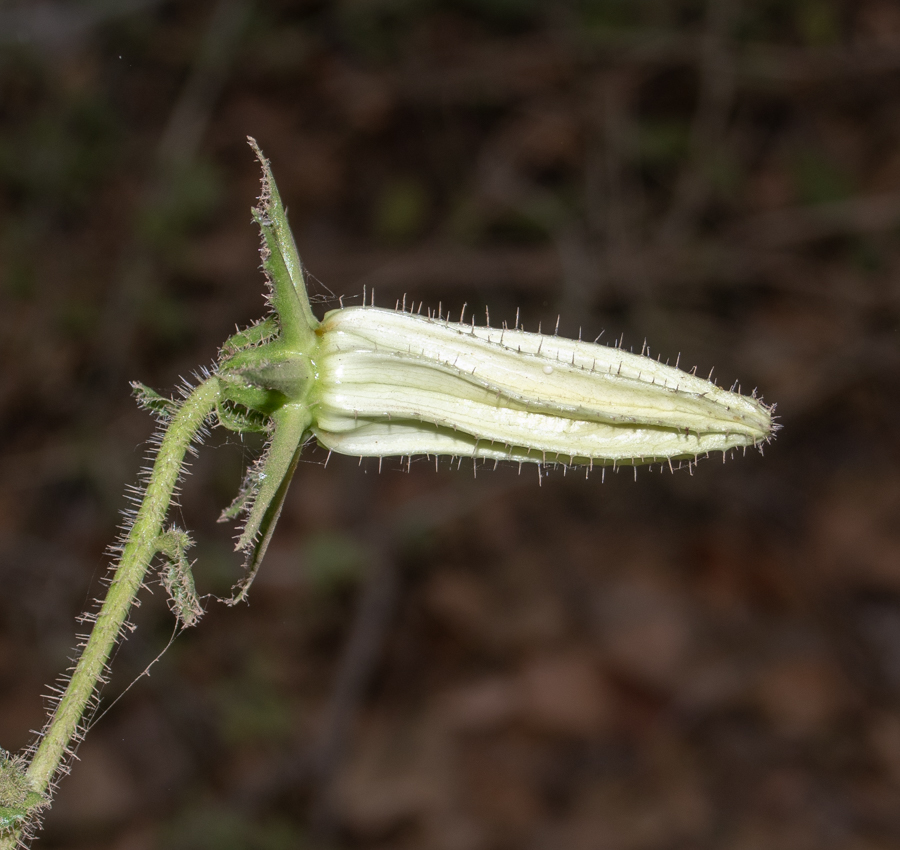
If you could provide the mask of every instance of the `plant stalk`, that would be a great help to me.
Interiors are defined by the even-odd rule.
[[[154,463],[146,491],[93,628],[69,682],[42,736],[26,773],[33,790],[41,794],[48,792],[66,754],[77,740],[83,716],[103,675],[112,650],[120,635],[138,591],[155,554],[171,499],[183,466],[185,453],[215,406],[220,390],[218,379],[214,375],[197,386],[181,405],[166,430]],[[0,837],[0,850],[16,847],[19,835]]]

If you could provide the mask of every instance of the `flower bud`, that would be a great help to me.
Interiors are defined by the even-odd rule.
[[[772,411],[755,398],[749,398],[652,359],[607,346],[515,330],[465,325],[403,312],[357,306],[329,312],[317,332],[316,383],[310,398],[313,409],[313,432],[322,445],[340,453],[363,456],[440,454],[520,461],[630,465],[680,459],[767,442],[773,432]]]

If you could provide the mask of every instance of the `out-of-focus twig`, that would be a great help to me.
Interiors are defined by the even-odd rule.
[[[762,214],[739,221],[731,229],[732,239],[770,248],[791,246],[829,237],[883,231],[897,226],[900,221],[900,193],[891,192],[882,194],[856,197],[841,201],[808,206],[788,208]]]
[[[330,834],[334,823],[333,800],[333,781],[349,746],[353,723],[382,651],[395,610],[400,586],[400,578],[396,548],[392,539],[373,540],[369,550],[371,554],[356,613],[337,671],[335,682],[324,718],[325,722],[310,755],[310,777],[313,787],[310,816],[313,829],[320,834]]]
[[[220,0],[211,17],[192,70],[173,108],[157,148],[155,161],[139,207],[135,212],[135,222],[155,211],[165,210],[184,176],[196,158],[203,135],[212,115],[215,104],[224,86],[249,14],[249,0]],[[129,364],[137,321],[156,284],[157,262],[154,250],[136,232],[122,250],[115,279],[104,312],[101,332],[96,335],[100,345],[94,353],[94,360],[106,386],[120,382]]]
[[[245,775],[233,794],[234,803],[245,810],[260,810],[273,797],[284,793],[285,788],[301,785],[311,786],[310,819],[319,838],[328,838],[337,828],[335,790],[347,751],[352,745],[354,723],[360,712],[368,685],[383,654],[391,623],[402,595],[402,577],[398,563],[403,543],[409,537],[437,529],[474,511],[480,505],[501,497],[520,486],[529,486],[524,477],[511,484],[479,485],[474,491],[467,487],[449,486],[411,504],[404,504],[388,516],[378,515],[364,525],[356,534],[369,554],[365,580],[334,679],[334,684],[315,739],[298,741],[294,749],[283,754],[274,765],[269,761],[257,774]]]
[[[602,108],[604,195],[604,232],[608,255],[615,256],[630,252],[637,235],[634,231],[634,186],[627,180],[625,165],[629,151],[626,110],[631,87],[624,75],[618,75],[605,87]]]
[[[186,167],[195,159],[218,98],[225,84],[250,12],[250,3],[246,0],[220,0],[210,20],[194,66],[173,108],[157,149],[157,166],[159,170],[160,183],[177,179],[179,169]],[[169,187],[157,184],[156,191],[163,192]]]
[[[550,75],[560,67],[572,74],[594,67],[611,65],[624,72],[672,66],[701,67],[706,60],[705,46],[708,34],[682,30],[623,29],[591,33],[582,28],[567,35],[565,49],[548,51],[546,42],[522,49],[520,44],[476,43],[458,51],[451,63],[423,67],[397,83],[401,99],[414,103],[438,101],[446,105],[465,103],[488,92],[500,100],[521,88],[520,80],[532,75]],[[874,45],[819,47],[797,47],[771,43],[745,42],[734,46],[732,65],[735,85],[742,90],[785,91],[785,86],[815,86],[891,73],[900,67],[900,50],[892,46]]]
[[[38,48],[50,54],[60,50],[71,50],[78,47],[92,31],[111,20],[129,15],[160,4],[161,0],[116,0],[100,4],[52,2],[48,0],[29,0],[0,10],[0,44],[15,44]]]
[[[491,201],[501,203],[534,222],[546,232],[556,248],[562,272],[562,296],[559,301],[560,311],[570,315],[582,315],[590,299],[590,294],[596,291],[599,265],[593,249],[593,242],[586,233],[584,223],[551,192],[534,184],[516,170],[515,166],[502,156],[489,154],[482,160],[481,171],[485,194]]]
[[[703,41],[698,103],[692,124],[688,157],[676,182],[669,210],[660,227],[658,238],[661,247],[665,248],[683,240],[692,223],[707,197],[709,182],[709,166],[724,135],[735,90],[733,63],[733,47],[730,43],[729,32],[737,10],[737,0],[709,0],[707,7],[707,22]]]
[[[645,278],[644,253],[639,249],[644,239],[641,231],[643,199],[640,183],[629,177],[627,163],[633,155],[634,133],[630,126],[629,105],[635,85],[634,75],[616,73],[608,75],[596,110],[598,125],[595,132],[598,137],[593,153],[588,159],[585,182],[586,208],[592,237],[602,246],[600,264],[601,281],[598,289],[615,290],[623,283]]]

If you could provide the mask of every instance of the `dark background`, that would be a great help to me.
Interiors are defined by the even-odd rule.
[[[381,307],[402,299],[505,321],[561,329],[657,352],[777,402],[783,430],[765,454],[702,462],[693,474],[551,472],[540,488],[534,467],[472,470],[386,462],[305,453],[273,544],[246,607],[215,604],[90,732],[46,822],[41,848],[161,848],[415,848],[419,850],[892,849],[900,837],[900,5],[889,0],[346,0],[342,2],[31,2],[0,4],[0,582],[0,744],[17,751],[43,723],[42,693],[69,662],[78,614],[99,591],[126,484],[135,480],[153,423],[129,398],[129,378],[167,391],[212,357],[227,334],[264,313],[251,208],[260,176],[244,136],[254,134],[274,165],[320,313],[373,287]],[[258,445],[215,433],[194,464],[175,520],[193,530],[200,591],[225,595],[241,571],[229,528],[215,524]],[[138,629],[116,654],[105,703],[122,692],[166,645],[174,625],[155,579],[134,616]]]

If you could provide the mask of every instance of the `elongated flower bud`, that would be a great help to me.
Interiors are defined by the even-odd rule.
[[[645,357],[607,346],[521,331],[458,324],[413,314],[359,306],[330,312],[317,331],[316,384],[312,397],[314,434],[323,446],[341,453],[363,456],[430,454],[523,461],[630,465],[696,457],[711,452],[756,445],[768,440],[773,432],[771,411],[758,400],[724,390],[708,381]]]

